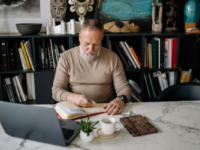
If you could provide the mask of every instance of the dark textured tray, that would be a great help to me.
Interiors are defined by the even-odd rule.
[[[151,125],[143,116],[139,115],[135,115],[135,116],[126,117],[122,118],[120,118],[120,121],[123,125],[129,132],[131,135],[135,137],[138,136],[150,134],[158,132],[156,128]]]

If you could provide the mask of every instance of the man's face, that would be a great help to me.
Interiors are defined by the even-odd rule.
[[[65,0],[51,0],[50,7],[52,18],[55,18],[55,21],[58,22],[59,22],[64,19],[66,13],[67,7],[67,1]]]
[[[101,45],[102,40],[103,36],[103,35],[101,31],[96,29],[94,30],[90,30],[90,31],[86,29],[80,32],[79,35],[79,39],[82,49],[85,54],[87,54],[87,56],[92,56],[97,53]]]

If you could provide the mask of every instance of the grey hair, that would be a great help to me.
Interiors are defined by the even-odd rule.
[[[86,28],[88,31],[93,30],[97,30],[95,29],[102,31],[103,35],[104,33],[104,28],[102,24],[102,23],[95,19],[88,19],[86,20],[85,20],[81,26],[81,31],[85,30]]]

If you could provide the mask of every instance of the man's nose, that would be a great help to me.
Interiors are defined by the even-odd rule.
[[[88,52],[94,52],[94,46],[92,45],[90,45],[88,50],[90,51]]]

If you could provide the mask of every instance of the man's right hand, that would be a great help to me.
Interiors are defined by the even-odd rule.
[[[73,93],[69,93],[71,94],[68,94],[67,99],[67,101],[69,101],[75,104],[80,107],[91,107],[92,105],[92,99],[88,98],[87,99],[82,95]]]

